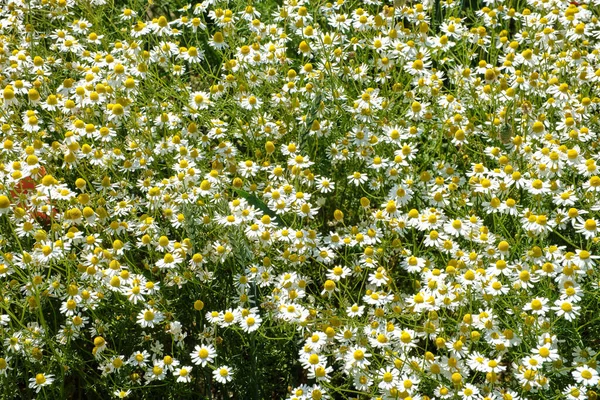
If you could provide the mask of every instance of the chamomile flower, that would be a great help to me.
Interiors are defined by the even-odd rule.
[[[538,315],[543,316],[548,312],[549,308],[547,305],[548,299],[541,297],[537,297],[524,305],[523,310],[526,311],[531,311],[534,315]]]
[[[142,351],[134,352],[128,360],[127,363],[138,367],[142,367],[146,366],[148,361],[150,357],[150,354],[145,350]]]
[[[190,94],[189,106],[195,110],[204,110],[210,107],[212,103],[210,99],[210,95],[205,92],[197,91],[199,92],[194,92]]]
[[[362,316],[365,310],[365,306],[360,306],[356,304],[352,304],[354,305],[347,307],[346,312],[347,313],[349,317],[358,317]]]
[[[380,380],[378,387],[383,390],[388,390],[398,385],[399,383],[398,378],[399,380],[399,372],[396,368],[386,367],[388,368],[383,368],[378,371],[378,375]]]
[[[596,369],[585,366],[578,366],[573,372],[572,370],[572,375],[576,382],[588,387],[592,387],[597,385],[600,380],[598,373]]]
[[[363,347],[354,347],[349,350],[347,355],[345,359],[346,364],[345,368],[348,370],[359,369],[363,369],[369,366],[371,363],[369,360],[371,354],[367,352],[367,349]]]
[[[324,177],[321,177],[316,180],[316,186],[319,191],[324,194],[329,193],[331,193],[334,189],[335,191],[335,183],[330,180],[329,179]]]
[[[255,314],[249,314],[249,315],[241,317],[240,325],[245,332],[250,333],[255,331],[259,329],[262,321],[262,319],[259,315]]]
[[[138,324],[143,328],[149,327],[151,328],[160,323],[165,318],[163,313],[155,309],[147,308],[138,313],[137,320]]]
[[[231,367],[224,365],[223,366],[217,367],[213,372],[213,376],[216,381],[220,383],[225,384],[229,382],[233,379],[233,371]]]
[[[113,393],[113,395],[117,398],[122,399],[126,398],[131,394],[131,390],[124,390],[120,389],[122,390],[115,390]]]
[[[246,96],[242,97],[240,101],[242,109],[243,108],[252,111],[252,110],[256,110],[260,109],[263,103],[261,99],[260,98],[253,95],[249,95],[251,96]]]
[[[177,377],[177,382],[186,383],[192,382],[191,381],[191,376],[190,374],[193,368],[192,366],[183,366],[181,367],[176,369],[173,373],[173,375]]]
[[[334,266],[327,274],[327,278],[335,282],[339,281],[351,275],[352,271],[347,266],[343,266],[339,265],[338,266]]]
[[[555,312],[557,316],[563,317],[568,321],[575,321],[580,314],[581,307],[568,300],[562,300],[560,299],[555,301],[554,306],[552,308]]]
[[[356,172],[353,173],[353,174],[347,177],[348,181],[352,184],[358,186],[368,181],[368,177],[366,173]]]
[[[575,223],[574,226],[577,232],[582,234],[586,239],[592,239],[598,236],[598,223],[594,218],[589,218],[583,222]]]
[[[459,396],[463,399],[467,400],[471,400],[480,398],[480,393],[479,389],[475,386],[471,384],[467,383],[458,393]]]
[[[34,377],[29,379],[29,383],[28,387],[35,390],[38,394],[43,387],[48,386],[52,384],[54,380],[54,375],[42,373],[38,373]]]
[[[211,345],[197,345],[191,355],[192,362],[196,365],[200,365],[204,368],[208,363],[212,363],[216,356],[216,352],[215,348]]]

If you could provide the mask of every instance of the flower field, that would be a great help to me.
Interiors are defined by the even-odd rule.
[[[360,0],[211,0],[190,4],[180,0],[5,0],[0,3],[0,399],[378,399],[433,400],[597,399],[600,379],[600,0],[529,0]]]

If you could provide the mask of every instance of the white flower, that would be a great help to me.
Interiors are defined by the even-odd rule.
[[[219,319],[218,324],[222,327],[227,327],[235,324],[240,320],[241,316],[241,314],[238,309],[228,309],[222,314],[222,318]]]
[[[42,387],[47,386],[53,383],[54,379],[54,375],[47,375],[43,373],[39,373],[34,377],[29,379],[29,388],[35,389],[36,393],[39,393]]]
[[[212,362],[216,356],[216,352],[215,348],[211,345],[197,345],[191,355],[192,362],[196,365],[206,366],[207,364]]]
[[[217,368],[213,371],[213,375],[214,379],[221,383],[225,384],[226,383],[231,381],[232,379],[232,369],[228,366],[224,365]]]
[[[262,320],[259,315],[250,313],[248,316],[241,318],[240,324],[243,330],[248,333],[256,331],[260,326]]]
[[[393,387],[398,385],[399,371],[395,368],[386,367],[388,368],[383,368],[378,371],[379,377],[381,378],[381,382],[378,385],[380,389],[385,390],[391,389]]]
[[[158,324],[164,319],[164,315],[159,311],[154,309],[147,308],[138,314],[137,323],[143,327],[141,328],[151,327],[151,328]]]
[[[584,365],[577,368],[572,373],[573,378],[579,383],[581,383],[586,386],[593,386],[597,385],[599,381],[598,372],[594,369]]]
[[[8,370],[9,370],[13,369],[9,366],[8,362],[11,360],[11,357],[0,357],[0,376],[4,375],[6,378]]]
[[[320,331],[315,331],[310,337],[306,339],[305,344],[310,347],[316,352],[320,351],[327,342],[328,337],[325,333]]]
[[[197,110],[201,110],[208,109],[212,103],[210,99],[210,95],[206,92],[202,92],[198,91],[200,92],[195,92],[191,93],[190,98],[189,104],[192,109]]]
[[[175,267],[180,263],[183,261],[180,255],[177,253],[171,254],[173,253],[166,253],[163,257],[163,259],[159,260],[156,262],[156,266],[161,269],[170,269]]]
[[[121,399],[126,398],[131,392],[131,390],[117,390],[113,392],[113,394],[114,396]]]
[[[548,310],[548,305],[547,307],[548,299],[541,297],[543,298],[536,297],[524,306],[523,309],[524,311],[528,311],[530,310],[533,314],[538,315],[545,315],[545,314]]]
[[[347,307],[346,311],[349,317],[353,318],[356,317],[360,317],[364,313],[365,307],[366,306],[358,306],[356,303],[351,306]]]
[[[241,106],[241,107],[247,110],[254,110],[259,109],[262,105],[262,100],[254,95],[249,95],[251,96],[243,97],[240,102]]]
[[[358,172],[354,172],[353,174],[348,176],[347,179],[348,177],[349,182],[357,186],[361,184],[366,182],[368,178],[367,174]]]
[[[567,400],[574,400],[583,399],[587,398],[587,395],[585,395],[586,391],[584,387],[577,386],[573,385],[568,385],[563,391],[563,393],[566,397]]]
[[[190,371],[191,372],[193,368],[192,366],[184,366],[180,368],[179,368],[174,371],[174,376],[178,377],[177,378],[177,382],[183,382],[187,383],[191,381]]]
[[[5,214],[10,212],[11,208],[11,204],[10,200],[7,196],[3,195],[0,195],[0,215]]]
[[[327,278],[336,282],[337,282],[351,275],[352,271],[346,266],[337,265],[330,270],[326,273]]]
[[[581,307],[574,304],[568,300],[558,299],[560,300],[555,301],[555,307],[551,307],[556,313],[557,316],[563,316],[566,320],[571,321],[575,320],[579,316]]]
[[[584,222],[579,223],[575,223],[574,226],[577,232],[582,234],[586,239],[592,239],[596,237],[598,233],[598,225],[597,220],[589,218]]]
[[[317,179],[317,181],[316,185],[318,190],[322,193],[328,193],[332,192],[335,188],[335,183],[324,177],[321,177]]]
[[[545,344],[537,347],[533,352],[533,354],[537,357],[538,357],[543,361],[554,361],[560,358],[559,354],[557,349],[550,347],[550,345]]]
[[[133,353],[127,362],[128,364],[133,365],[138,367],[142,367],[146,365],[146,362],[150,356],[150,354],[145,350],[141,351],[143,352],[139,352]]]
[[[368,367],[371,363],[369,360],[371,354],[367,352],[367,349],[363,347],[355,347],[349,350],[345,358],[346,365],[345,367],[348,371],[356,368],[362,369]]]

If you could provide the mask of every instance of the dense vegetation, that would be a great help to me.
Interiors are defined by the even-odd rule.
[[[599,134],[600,42],[599,1],[512,0],[408,2],[291,0],[256,2],[249,0],[210,0],[190,5],[181,1],[97,0],[4,0],[0,16],[0,398],[271,399],[595,399],[599,381],[600,293],[600,163]]]

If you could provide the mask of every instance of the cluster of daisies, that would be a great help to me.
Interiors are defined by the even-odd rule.
[[[313,400],[333,398],[510,400],[527,399],[596,399],[599,382],[600,230],[600,6],[599,0],[485,0],[477,7],[455,0],[412,2],[372,0],[353,2],[208,0],[167,10],[151,2],[118,9],[105,0],[7,0],[0,7],[0,377],[1,398],[66,398],[76,391],[94,390],[101,396],[147,398],[169,390],[215,398],[279,398]]]

